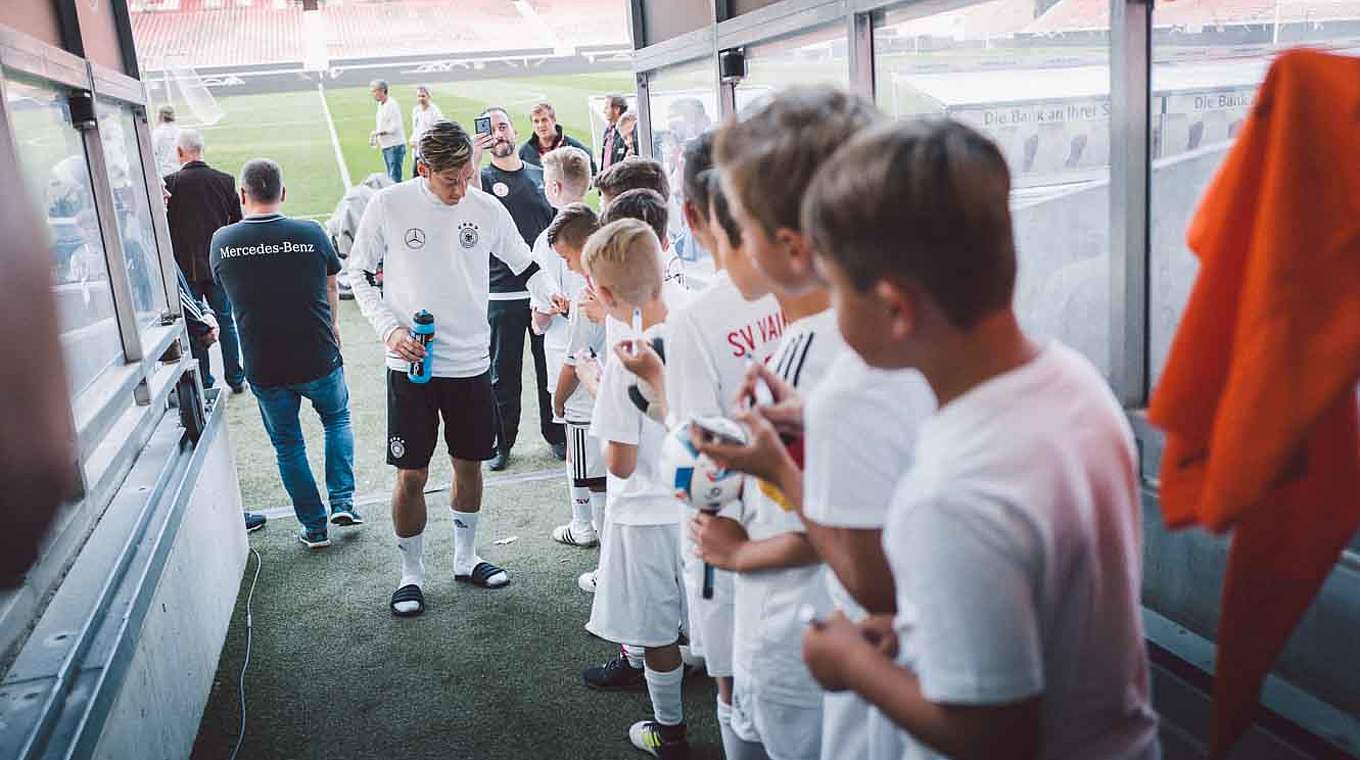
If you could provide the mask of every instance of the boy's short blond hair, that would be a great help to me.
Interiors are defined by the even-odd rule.
[[[564,185],[582,193],[589,189],[591,178],[591,158],[586,152],[573,146],[564,146],[553,150],[543,155],[541,160],[544,171],[553,171]]]
[[[659,241],[649,225],[637,219],[621,219],[604,226],[588,238],[582,253],[582,265],[597,286],[609,288],[619,300],[630,306],[637,307],[649,301],[659,293],[662,286],[662,278]]]

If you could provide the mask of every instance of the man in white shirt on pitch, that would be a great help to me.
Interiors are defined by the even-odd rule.
[[[156,126],[152,132],[153,153],[159,177],[165,177],[178,171],[180,167],[176,150],[180,129],[176,122],[176,113],[174,107],[170,105],[163,105],[158,109]]]
[[[370,145],[381,149],[387,174],[396,182],[401,183],[406,149],[406,136],[401,108],[395,99],[390,97],[388,84],[385,80],[377,79],[371,82],[370,91],[375,101],[379,104],[376,112],[376,128],[370,135]]]
[[[417,85],[416,90],[417,105],[412,108],[411,119],[411,133],[409,144],[413,153],[413,163],[419,160],[419,140],[433,124],[446,119],[439,107],[432,100],[429,85]]]
[[[485,317],[489,296],[489,261],[494,254],[516,274],[527,274],[529,291],[552,303],[562,298],[549,289],[507,210],[494,197],[472,186],[481,152],[461,126],[448,121],[435,123],[422,138],[417,178],[377,192],[366,209],[347,263],[357,303],[387,346],[388,428],[388,462],[399,469],[392,500],[392,514],[402,565],[400,581],[389,606],[394,615],[405,618],[424,612],[423,532],[427,521],[424,490],[442,416],[454,475],[451,502],[454,531],[454,578],[485,588],[498,588],[510,582],[506,571],[476,556],[475,540],[482,493],[481,462],[494,456],[497,415],[490,382],[489,327]],[[407,329],[420,309],[433,312],[435,333],[428,351]],[[430,361],[433,376],[424,384],[411,381],[407,374],[412,362]],[[379,291],[373,280],[380,263],[384,269],[384,289]]]

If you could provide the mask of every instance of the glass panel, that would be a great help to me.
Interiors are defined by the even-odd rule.
[[[757,106],[779,89],[797,84],[829,84],[845,87],[849,86],[848,32],[845,24],[836,23],[808,32],[759,43],[747,48],[747,75],[736,89],[736,105],[738,114]]]
[[[70,387],[73,397],[89,386],[100,373],[123,358],[88,165],[81,136],[72,123],[61,86],[6,75],[7,107],[25,182],[36,207],[48,223],[53,259],[54,284]]]
[[[703,249],[687,227],[682,210],[684,199],[683,175],[684,169],[683,153],[686,145],[714,124],[720,116],[717,99],[717,72],[712,57],[652,72],[648,76],[649,105],[652,122],[653,155],[665,166],[672,190],[669,230],[675,252],[688,262],[699,264],[700,271],[692,273],[702,279],[704,266],[711,268],[711,253]]]
[[[934,14],[916,6],[890,11],[876,20],[874,35],[876,89],[879,106],[896,119],[950,117],[979,129],[999,144],[1012,171],[1012,204],[1019,264],[1015,303],[1022,324],[1036,335],[1057,338],[1083,353],[1109,376],[1109,169],[1110,147],[1109,100],[1109,4],[1058,0],[994,0]]]
[[[1187,302],[1197,269],[1197,261],[1185,245],[1186,229],[1203,193],[1224,158],[1249,111],[1272,57],[1281,49],[1301,44],[1353,54],[1360,53],[1360,5],[1319,6],[1281,3],[1210,8],[1198,3],[1169,3],[1154,6],[1151,122],[1153,163],[1150,187],[1150,368],[1153,384],[1161,375],[1176,327]]]
[[[107,172],[114,199],[120,237],[138,323],[142,325],[156,324],[167,307],[163,277],[159,264],[145,179],[142,166],[133,113],[130,107],[100,99],[98,106],[99,129],[105,154]]]

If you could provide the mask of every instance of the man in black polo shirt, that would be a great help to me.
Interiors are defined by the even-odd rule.
[[[325,429],[325,470],[332,524],[346,526],[363,524],[354,508],[353,435],[339,344],[338,301],[335,277],[342,267],[325,231],[315,222],[289,219],[279,212],[285,193],[278,164],[265,158],[246,162],[240,177],[240,200],[246,215],[242,221],[220,229],[211,237],[210,260],[213,277],[226,290],[235,308],[244,356],[245,371],[276,453],[279,472],[303,528],[298,539],[310,548],[328,547],[327,515],[308,463],[299,417],[301,399],[309,399]]]
[[[500,428],[496,455],[489,465],[493,471],[507,467],[510,451],[517,439],[521,413],[524,336],[529,333],[536,376],[541,433],[559,460],[565,459],[565,432],[562,425],[553,422],[543,337],[532,333],[529,294],[523,277],[514,275],[500,259],[493,256],[491,260],[488,318],[491,328],[492,383],[498,411]],[[508,210],[526,244],[530,246],[553,219],[554,213],[544,194],[542,169],[525,163],[516,152],[517,134],[505,109],[493,107],[481,114],[490,118],[492,128],[491,163],[481,171],[481,189],[495,196]]]

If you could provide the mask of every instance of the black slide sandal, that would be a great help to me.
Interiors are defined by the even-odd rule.
[[[389,606],[393,615],[399,617],[413,617],[422,614],[425,609],[425,601],[420,587],[415,584],[409,584],[397,589],[393,594]],[[400,611],[396,608],[396,604],[401,602],[415,602],[419,605],[413,610],[407,611]]]
[[[482,588],[493,589],[504,587],[509,584],[508,574],[501,568],[489,562],[481,561],[475,566],[470,574],[454,576],[456,581],[468,583]],[[505,574],[507,580],[503,583],[492,585],[487,581],[499,574]]]

